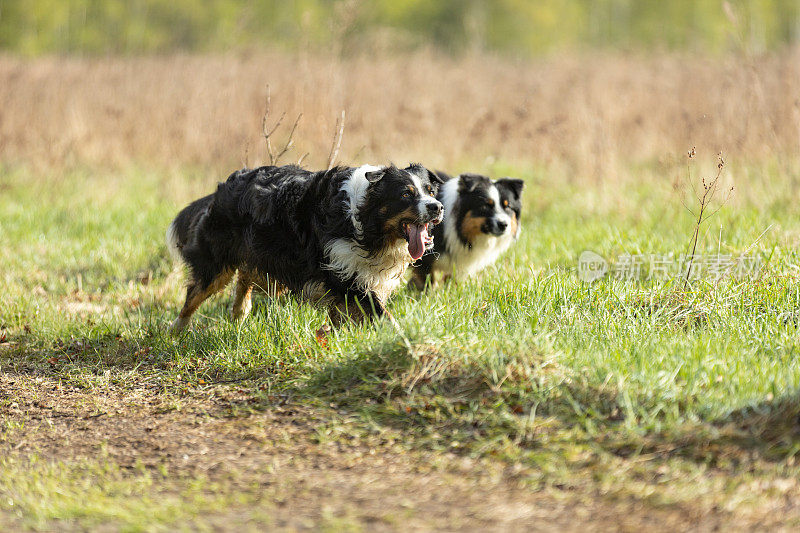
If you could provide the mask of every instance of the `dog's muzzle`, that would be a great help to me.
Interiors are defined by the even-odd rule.
[[[438,201],[434,199],[425,199],[422,203],[420,211],[420,218],[426,223],[435,225],[441,223],[443,218],[443,205]]]

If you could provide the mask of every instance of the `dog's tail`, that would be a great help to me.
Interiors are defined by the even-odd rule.
[[[167,248],[174,263],[179,263],[183,261],[183,258],[181,253],[181,249],[184,243],[180,241],[178,229],[178,220],[177,218],[171,222],[171,223],[167,229],[166,234],[166,240]]]
[[[193,202],[182,210],[171,223],[167,229],[166,234],[166,243],[170,254],[175,262],[180,264],[184,259],[182,251],[189,240],[191,234],[207,212],[213,202],[213,195],[209,195]]]

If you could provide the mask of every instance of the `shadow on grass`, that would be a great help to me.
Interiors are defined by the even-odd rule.
[[[795,391],[774,399],[767,399],[735,410],[723,417],[710,420],[705,425],[699,424],[675,435],[676,453],[699,460],[708,459],[730,461],[736,461],[747,457],[733,455],[737,451],[753,454],[764,460],[780,462],[793,459],[800,449],[800,392]]]
[[[793,393],[744,407],[717,418],[701,418],[694,407],[671,401],[672,420],[665,414],[656,414],[645,424],[641,414],[660,412],[652,397],[629,397],[607,384],[593,383],[554,365],[530,367],[531,360],[502,362],[503,376],[470,358],[450,358],[431,345],[416,345],[411,351],[395,340],[383,341],[357,356],[331,362],[300,380],[288,375],[294,370],[281,368],[268,360],[246,367],[235,361],[227,365],[212,359],[213,349],[202,336],[189,343],[176,342],[165,330],[165,310],[158,306],[138,312],[144,318],[137,336],[121,330],[94,328],[86,337],[65,339],[40,337],[34,332],[21,332],[10,340],[14,344],[0,349],[0,364],[20,374],[64,378],[101,375],[108,369],[162,374],[172,383],[176,374],[199,376],[207,383],[233,383],[252,391],[246,409],[262,410],[274,405],[274,392],[262,392],[261,384],[272,379],[282,397],[302,398],[352,412],[366,423],[388,427],[419,438],[420,444],[445,447],[457,441],[456,453],[480,453],[493,445],[511,446],[522,452],[543,447],[543,437],[562,436],[592,449],[622,457],[649,454],[665,458],[678,457],[699,463],[718,466],[757,459],[775,462],[785,461],[800,451],[800,394]],[[187,343],[192,350],[207,349],[203,357],[180,356]]]
[[[229,321],[226,298],[212,301],[206,316],[196,313],[191,330],[173,336],[168,327],[177,314],[177,309],[158,300],[151,302],[137,302],[135,306],[122,311],[123,315],[106,320],[89,312],[85,317],[67,316],[63,328],[52,320],[37,328],[35,316],[11,326],[0,325],[0,369],[22,375],[54,378],[79,385],[109,371],[120,379],[134,381],[137,374],[157,377],[167,390],[226,384],[251,385],[256,396],[265,382],[274,383],[285,379],[291,368],[281,364],[281,357],[293,349],[294,338],[281,338],[272,343],[276,349],[266,352],[256,343],[242,343],[243,347],[233,354],[230,348],[241,331]],[[276,317],[260,322],[269,324],[268,330],[280,329],[281,325]],[[258,303],[254,312],[262,307]]]
[[[677,457],[700,464],[722,468],[760,461],[779,463],[789,460],[800,451],[800,393],[795,392],[735,410],[722,417],[701,417],[679,402],[669,406],[683,414],[672,420],[656,416],[662,429],[654,430],[637,420],[636,412],[657,411],[654,399],[627,397],[607,385],[594,384],[570,377],[554,375],[542,385],[530,379],[526,385],[516,381],[512,371],[499,385],[491,385],[479,369],[436,362],[436,355],[413,353],[399,346],[392,349],[329,366],[310,379],[302,393],[359,414],[365,421],[423,437],[423,442],[447,448],[455,441],[459,444],[450,451],[470,454],[491,449],[493,442],[507,448],[510,442],[521,452],[539,449],[558,432],[576,443],[623,458],[646,455],[667,459]]]

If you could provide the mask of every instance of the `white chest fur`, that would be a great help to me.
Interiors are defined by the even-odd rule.
[[[397,240],[394,245],[373,256],[369,256],[366,251],[353,240],[349,239],[337,239],[329,244],[326,249],[330,262],[324,267],[334,272],[342,279],[354,278],[356,287],[367,292],[372,292],[384,303],[402,281],[404,273],[412,261],[405,240]]]
[[[482,235],[476,238],[471,248],[462,244],[456,237],[455,243],[448,237],[447,253],[443,254],[441,258],[434,263],[434,272],[457,277],[471,277],[493,263],[507,250],[515,238],[510,232],[499,237],[488,235]]]

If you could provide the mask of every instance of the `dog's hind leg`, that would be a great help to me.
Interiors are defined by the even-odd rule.
[[[248,316],[252,308],[252,295],[254,291],[261,292],[269,298],[276,298],[287,291],[285,286],[276,281],[261,275],[256,271],[252,270],[245,270],[239,269],[235,298],[231,313],[234,320],[242,320]]]
[[[183,330],[189,325],[192,316],[197,309],[206,299],[226,286],[232,278],[234,270],[227,268],[217,274],[211,277],[210,281],[206,282],[193,278],[188,285],[186,300],[182,309],[170,328],[173,333],[177,333]]]
[[[232,319],[240,321],[248,316],[252,307],[252,292],[254,283],[252,274],[248,271],[240,269],[238,275],[234,303],[232,309]]]

